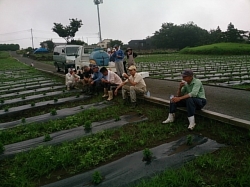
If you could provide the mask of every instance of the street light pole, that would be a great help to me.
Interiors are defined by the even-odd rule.
[[[103,3],[103,0],[94,0],[95,5],[97,5],[98,18],[99,30],[99,37],[100,43],[102,41],[101,32],[100,16],[99,11],[99,4]]]

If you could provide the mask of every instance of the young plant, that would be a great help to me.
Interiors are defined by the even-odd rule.
[[[3,153],[5,149],[4,145],[0,142],[0,154],[2,154]]]
[[[35,104],[33,101],[31,104],[32,107],[36,105]]]
[[[120,121],[121,120],[120,116],[116,116],[115,119],[115,121]]]
[[[26,97],[24,96],[22,96],[23,101]]]
[[[187,134],[187,140],[186,144],[188,145],[192,145],[193,143],[193,136],[189,134],[188,136]]]
[[[4,110],[6,112],[10,111],[9,110],[9,107],[5,107]]]
[[[0,102],[2,105],[4,103],[4,99],[1,99]]]
[[[81,96],[78,94],[77,93],[76,98],[79,98]]]
[[[52,137],[51,139],[50,134],[45,134],[44,137],[44,142],[46,142],[52,140]]]
[[[91,121],[87,120],[86,122],[85,120],[84,126],[84,130],[88,131],[92,128],[92,124]]]
[[[21,120],[22,123],[25,123],[26,121],[27,120],[23,117]]]
[[[54,98],[54,102],[58,102],[58,99],[56,98]]]
[[[145,148],[143,151],[143,161],[151,162],[153,153],[152,152],[149,148]]]
[[[100,172],[99,171],[95,171],[92,176],[92,183],[96,185],[100,184],[102,182],[103,178]]]
[[[50,113],[52,116],[57,115],[57,113],[56,109],[52,109],[50,112]]]

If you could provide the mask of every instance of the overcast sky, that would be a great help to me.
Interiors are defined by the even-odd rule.
[[[200,27],[207,30],[214,29],[218,26],[224,31],[227,29],[227,25],[232,22],[236,28],[244,30],[250,31],[250,0],[103,0],[103,4],[99,4],[101,23],[101,29],[102,39],[116,39],[120,40],[124,43],[128,43],[128,41],[136,39],[144,39],[148,36],[152,36],[154,32],[161,28],[162,23],[170,22],[178,25],[192,21]],[[68,26],[70,18],[82,19],[83,25],[77,33],[75,39],[81,39],[90,44],[99,42],[98,34],[99,30],[98,26],[97,7],[92,0],[0,0],[0,43],[14,43],[20,44],[21,48],[32,46],[31,37],[31,29],[33,30],[34,42],[34,48],[39,47],[40,42],[47,40],[52,38],[54,42],[64,42],[64,39],[59,38],[57,34],[52,32],[53,23],[61,23]]]

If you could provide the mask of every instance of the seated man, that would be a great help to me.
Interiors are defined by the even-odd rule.
[[[115,73],[111,71],[104,67],[103,66],[100,70],[100,71],[103,75],[103,78],[101,80],[104,85],[104,93],[103,97],[107,97],[108,95],[108,101],[113,99],[113,92],[112,88],[115,87],[119,86],[122,82],[121,78]]]
[[[99,71],[99,67],[97,65],[93,65],[92,67],[93,73],[90,84],[90,95],[94,95],[93,94],[97,95],[99,94],[99,90],[101,86],[101,80],[103,77],[102,73]]]
[[[82,79],[83,86],[83,90],[81,90],[85,93],[89,92],[89,90],[90,84],[92,80],[91,76],[93,75],[93,70],[88,66],[84,66],[83,69],[83,81]]]
[[[189,69],[183,71],[182,76],[183,80],[180,84],[177,94],[178,95],[170,99],[170,111],[167,119],[161,123],[169,123],[174,122],[175,116],[175,114],[177,107],[187,107],[187,109],[189,124],[188,128],[189,130],[193,130],[196,124],[195,123],[195,117],[194,119],[195,110],[201,110],[206,104],[205,90],[204,89],[201,81],[200,80],[193,77],[193,71]]]
[[[74,88],[76,84],[76,83],[80,81],[80,76],[76,75],[74,70],[70,70],[69,73],[66,74],[65,79],[65,85],[67,86],[67,90],[70,90],[70,88]]]
[[[132,105],[133,109],[134,108],[137,106],[136,99],[136,94],[140,94],[142,95],[146,93],[146,85],[141,75],[136,72],[136,67],[133,65],[128,68],[128,69],[130,73],[130,76],[124,73],[123,76],[127,79],[117,87],[115,91],[115,95],[117,95],[117,92],[120,87],[122,87],[122,96],[126,104],[127,96],[127,92],[129,92]]]

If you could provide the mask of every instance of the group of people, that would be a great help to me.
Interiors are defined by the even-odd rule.
[[[107,100],[109,101],[113,99],[114,95],[117,95],[119,89],[121,89],[123,99],[125,104],[129,104],[128,95],[129,93],[131,104],[133,108],[137,106],[136,97],[139,94],[143,95],[147,91],[145,82],[141,75],[137,73],[135,64],[134,59],[136,55],[129,47],[127,51],[127,68],[124,68],[123,62],[124,56],[123,52],[115,45],[116,51],[109,57],[114,59],[117,73],[109,70],[105,67],[100,68],[96,65],[84,66],[82,70],[78,71],[71,70],[66,76],[66,85],[68,90],[78,82],[82,82],[85,88],[83,91],[86,93],[91,94],[95,93],[98,94],[101,87],[103,87],[104,93],[103,97],[108,97]],[[191,69],[183,70],[182,76],[182,80],[179,84],[179,87],[176,95],[170,97],[170,104],[168,118],[164,121],[161,122],[164,124],[171,123],[175,121],[176,116],[175,115],[177,107],[186,107],[189,124],[188,129],[193,130],[196,125],[194,116],[196,110],[200,110],[207,104],[206,100],[205,91],[202,82],[194,77],[193,71]],[[129,72],[125,72],[124,69],[128,69]]]

